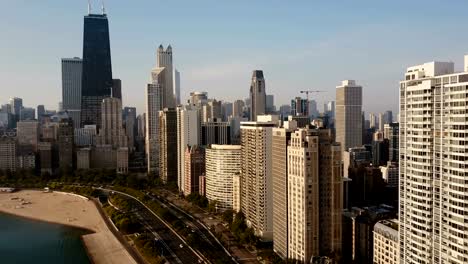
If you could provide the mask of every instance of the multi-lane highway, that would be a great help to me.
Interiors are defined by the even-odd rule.
[[[128,199],[128,202],[132,209],[131,213],[139,220],[147,233],[152,235],[156,243],[162,247],[161,251],[164,253],[164,257],[171,263],[183,264],[204,263],[204,257],[195,252],[187,245],[183,239],[172,230],[157,216],[133,197],[129,196],[129,195],[117,192],[124,197]]]
[[[184,222],[186,226],[190,227],[193,233],[195,233],[205,242],[203,248],[204,252],[208,252],[211,259],[215,259],[224,263],[237,263],[228,252],[205,226],[198,220],[183,211],[170,202],[149,193],[147,194],[150,198],[157,202],[162,206],[166,208],[174,215],[180,220]]]

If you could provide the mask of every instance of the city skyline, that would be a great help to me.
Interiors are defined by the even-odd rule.
[[[461,41],[452,44],[450,50],[441,48],[446,44],[441,39],[460,39],[459,32],[467,18],[462,16],[462,9],[467,4],[460,1],[452,2],[451,6],[405,4],[406,10],[400,10],[402,2],[379,4],[311,4],[303,3],[295,5],[280,4],[269,6],[262,3],[247,4],[243,2],[218,6],[207,3],[184,3],[187,8],[181,9],[174,4],[145,2],[137,6],[129,6],[119,1],[108,3],[106,8],[109,18],[114,75],[122,79],[123,105],[136,107],[139,114],[144,112],[144,88],[149,78],[146,70],[154,65],[154,53],[160,43],[174,47],[174,60],[181,74],[181,97],[184,102],[191,91],[207,91],[210,98],[231,101],[247,98],[251,71],[257,69],[263,70],[268,84],[267,94],[274,94],[277,108],[299,95],[300,90],[314,88],[328,91],[315,97],[321,107],[324,101],[333,100],[335,84],[344,79],[354,79],[363,86],[364,112],[381,112],[391,110],[397,113],[398,103],[398,84],[400,72],[409,65],[436,60],[453,60],[456,65],[461,65],[459,55],[466,53]],[[14,96],[23,98],[26,106],[45,105],[47,109],[56,109],[61,96],[60,58],[81,57],[82,31],[82,18],[86,13],[86,2],[66,3],[50,0],[47,4],[16,2],[6,6],[7,14],[1,18],[14,23],[2,23],[0,27],[7,37],[5,42],[0,45],[1,56],[10,62],[1,65],[0,86],[3,96],[2,103]],[[433,30],[444,29],[436,36],[428,36],[424,39],[408,38],[414,32],[406,25],[417,22],[422,24],[430,22]],[[170,26],[157,28],[158,35],[148,34],[145,30],[152,25],[163,23],[171,14],[180,14],[169,20]],[[261,7],[262,11],[257,17],[241,21],[236,19],[241,12],[248,14],[257,7]],[[41,49],[40,53],[30,47],[25,38],[35,38],[35,45]],[[39,34],[47,30],[61,33],[42,38]],[[154,8],[168,10],[152,17],[149,11]],[[377,95],[392,99],[379,102],[373,100]],[[410,13],[412,5],[422,12],[416,14]],[[23,13],[21,21],[10,14]],[[60,17],[61,23],[55,23],[49,17]],[[345,13],[353,17],[352,22],[341,16]],[[411,46],[419,47],[410,52],[406,48]],[[386,10],[375,15],[369,11]],[[24,79],[24,71],[29,73],[30,78]],[[320,11],[329,11],[327,18]],[[261,30],[256,29],[252,24],[257,24]],[[220,90],[219,82],[224,84]],[[131,28],[138,28],[135,33]]]

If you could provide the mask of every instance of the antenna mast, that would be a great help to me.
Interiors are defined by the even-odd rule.
[[[88,0],[88,15],[91,14],[91,4],[90,0]]]
[[[102,0],[101,2],[102,4],[102,8],[101,6],[102,11],[102,15],[105,15],[105,9],[104,0]]]

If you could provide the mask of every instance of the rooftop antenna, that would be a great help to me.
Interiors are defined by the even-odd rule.
[[[105,15],[105,9],[104,0],[102,0],[101,4],[102,2],[102,8],[101,6],[102,11],[102,15]]]
[[[90,0],[88,0],[88,15],[91,14],[91,5]]]

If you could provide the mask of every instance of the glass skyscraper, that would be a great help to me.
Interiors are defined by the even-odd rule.
[[[106,14],[88,14],[84,19],[83,52],[82,86],[81,109],[81,126],[88,125],[95,125],[100,126],[101,122],[101,103],[104,98],[111,97],[113,84],[112,73],[110,48],[108,20]]]

